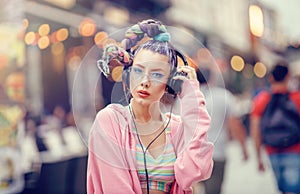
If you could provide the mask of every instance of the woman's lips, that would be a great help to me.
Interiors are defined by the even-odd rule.
[[[143,90],[140,90],[137,92],[140,97],[145,98],[149,96],[150,96],[150,92],[149,94],[148,92]]]

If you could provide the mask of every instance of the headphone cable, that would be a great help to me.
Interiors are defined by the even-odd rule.
[[[138,129],[135,122],[133,112],[129,103],[129,108],[131,116],[132,117],[134,126],[136,130],[138,140],[141,147],[143,153],[144,167],[146,179],[147,189],[147,194],[149,194],[150,190],[149,185],[149,177],[147,168],[146,153],[148,149],[158,138],[161,134],[165,131],[169,124],[171,119],[171,115],[173,107],[173,104],[171,105],[170,116],[167,123],[161,132],[150,142],[146,148],[145,150],[144,148],[140,138],[138,131]]]

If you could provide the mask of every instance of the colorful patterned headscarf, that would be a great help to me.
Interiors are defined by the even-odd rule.
[[[159,21],[151,19],[149,19],[138,23],[130,27],[125,34],[125,38],[121,42],[122,47],[115,44],[110,44],[105,46],[103,54],[101,59],[97,61],[98,67],[105,76],[109,79],[113,81],[121,81],[118,79],[112,78],[112,73],[113,69],[117,66],[122,66],[126,68],[132,64],[134,53],[136,53],[141,49],[148,49],[161,54],[168,56],[173,67],[175,67],[177,63],[177,58],[173,46],[169,43],[170,39],[170,35],[167,31],[166,27]],[[145,43],[137,44],[144,39],[148,39]]]

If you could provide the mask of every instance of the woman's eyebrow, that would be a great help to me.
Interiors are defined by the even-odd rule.
[[[161,68],[154,68],[156,69],[151,69],[151,71],[163,71],[164,73],[165,70]]]
[[[150,69],[150,71],[160,71],[165,72],[165,69],[158,67],[159,68]],[[137,63],[133,65],[139,67],[141,67],[139,68],[145,69],[146,67],[147,66]]]
[[[144,69],[145,67],[146,66],[136,63],[138,64],[134,64],[134,65]]]

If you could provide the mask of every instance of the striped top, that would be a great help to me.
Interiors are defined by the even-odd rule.
[[[170,131],[169,126],[166,131],[166,143],[163,151],[160,155],[155,158],[154,159],[147,149],[146,154],[146,161],[149,180],[149,188],[152,190],[158,190],[166,192],[170,191],[173,181],[175,180],[174,175],[174,165],[176,157],[173,145],[171,142]],[[145,171],[144,164],[144,156],[143,151],[138,140],[135,148],[137,148],[136,157],[138,172],[139,177],[142,190],[147,188]],[[144,151],[146,148],[142,144]],[[137,139],[137,134],[136,137]]]

